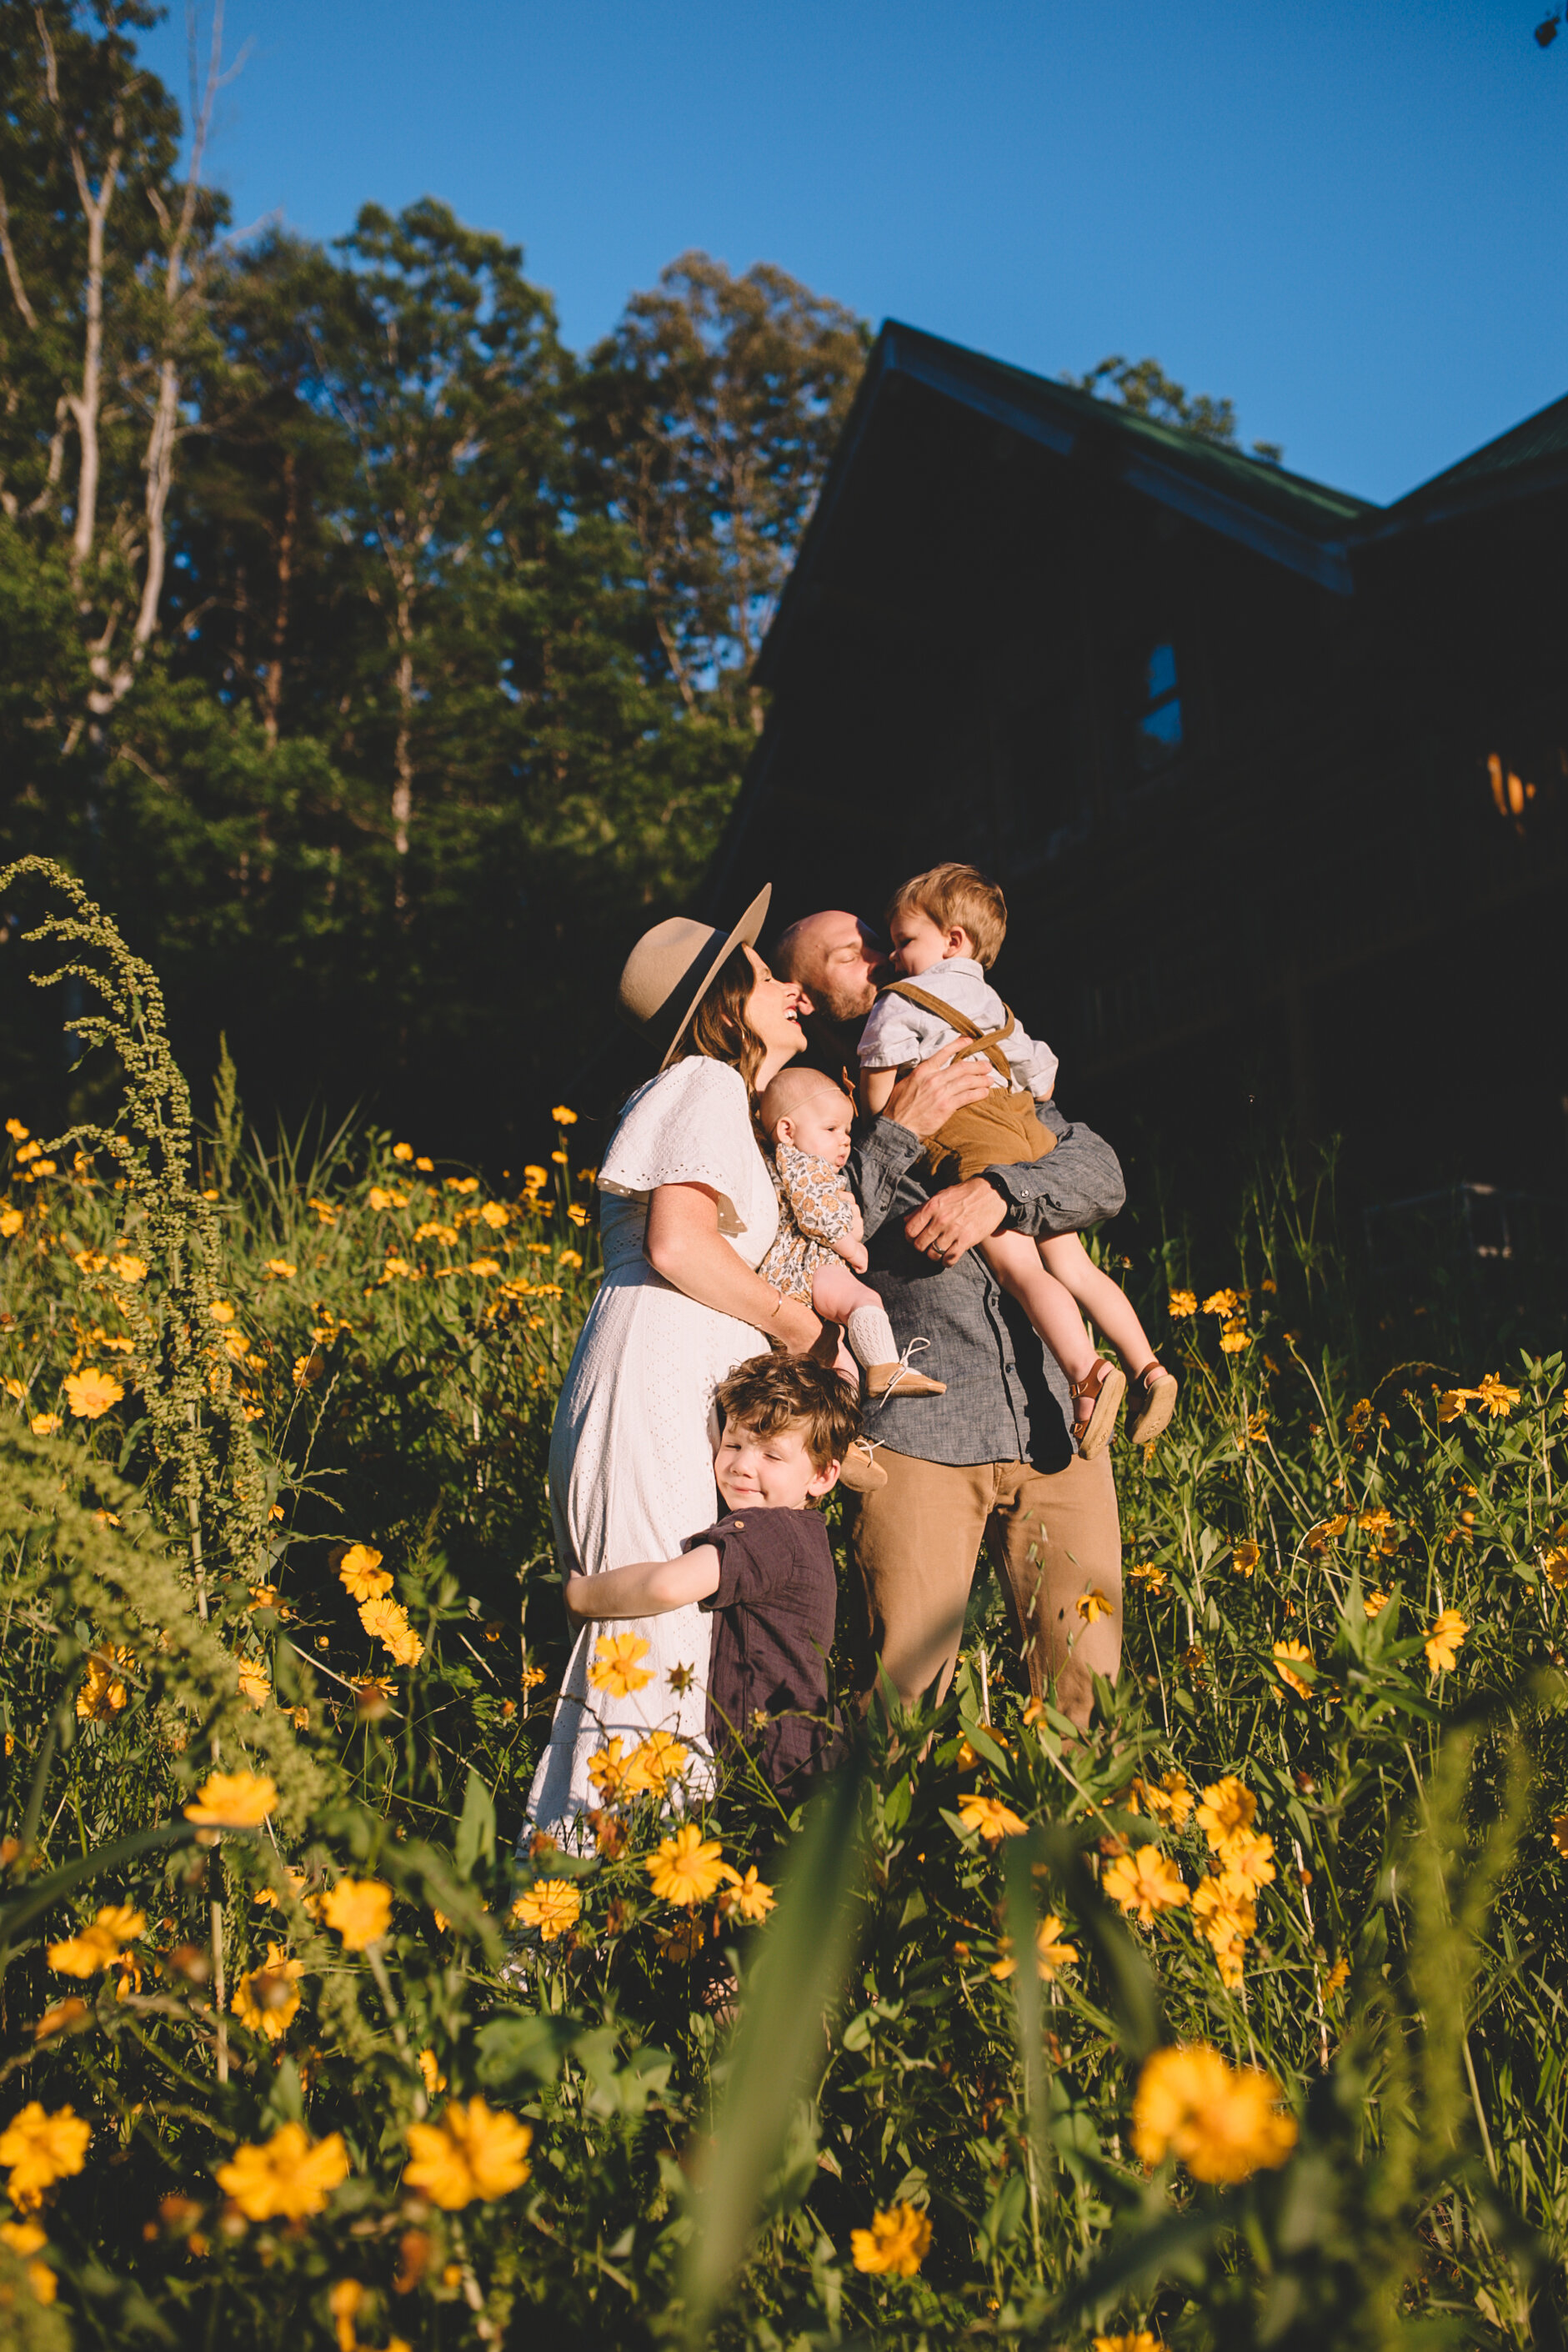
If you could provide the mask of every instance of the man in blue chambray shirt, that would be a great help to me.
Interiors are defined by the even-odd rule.
[[[888,1485],[860,1498],[852,1536],[873,1647],[904,1704],[950,1682],[980,1546],[988,1541],[1035,1696],[1053,1687],[1058,1706],[1086,1726],[1095,1674],[1114,1677],[1119,1664],[1122,1607],[1121,1538],[1110,1453],[1086,1463],[1075,1453],[1067,1386],[1020,1309],[1000,1288],[975,1244],[999,1229],[1038,1235],[1081,1230],[1117,1213],[1125,1195],[1118,1159],[1100,1137],[1044,1107],[1058,1146],[1040,1162],[998,1168],[933,1195],[923,1156],[924,1140],[989,1086],[984,1063],[955,1060],[958,1044],[945,1048],[898,1083],[881,1117],[859,1124],[849,1171],[862,1204],[871,1264],[864,1278],[883,1297],[899,1345],[928,1339],[920,1365],[947,1383],[944,1397],[889,1397],[866,1414]],[[773,961],[810,999],[806,1060],[837,1078],[856,1069],[855,1038],[887,969],[874,931],[841,909],[804,918],[779,939]]]

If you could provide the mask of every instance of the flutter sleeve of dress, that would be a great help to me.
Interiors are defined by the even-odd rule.
[[[857,1051],[862,1068],[881,1069],[898,1068],[925,1058],[957,1034],[950,1025],[903,997],[886,992],[879,997],[867,1018]]]
[[[780,1140],[775,1145],[775,1163],[779,1188],[800,1233],[830,1247],[853,1231],[857,1211],[846,1177],[828,1161]]]
[[[702,1184],[718,1195],[719,1231],[730,1236],[745,1229],[736,1204],[747,1194],[747,1171],[761,1157],[751,1124],[747,1089],[738,1071],[710,1057],[694,1055],[677,1062],[636,1091],[628,1102],[599,1173],[601,1191],[643,1199],[662,1184]]]

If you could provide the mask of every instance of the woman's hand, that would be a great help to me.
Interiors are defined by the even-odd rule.
[[[768,1327],[769,1334],[789,1354],[803,1357],[810,1354],[822,1339],[823,1326],[812,1309],[800,1301],[787,1297]]]

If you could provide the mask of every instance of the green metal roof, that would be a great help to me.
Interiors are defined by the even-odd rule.
[[[1354,593],[1354,556],[1357,548],[1568,476],[1568,398],[1558,401],[1387,508],[1054,381],[890,320],[882,327],[755,672],[760,682],[773,685],[810,583],[834,533],[836,513],[883,401],[896,379],[920,383],[974,415],[983,416],[1064,458],[1092,459],[1126,486],[1342,595]]]

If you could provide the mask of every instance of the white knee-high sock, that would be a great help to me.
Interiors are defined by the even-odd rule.
[[[852,1312],[846,1328],[849,1346],[857,1361],[863,1367],[890,1364],[898,1361],[899,1352],[886,1312],[880,1306],[858,1307]]]

